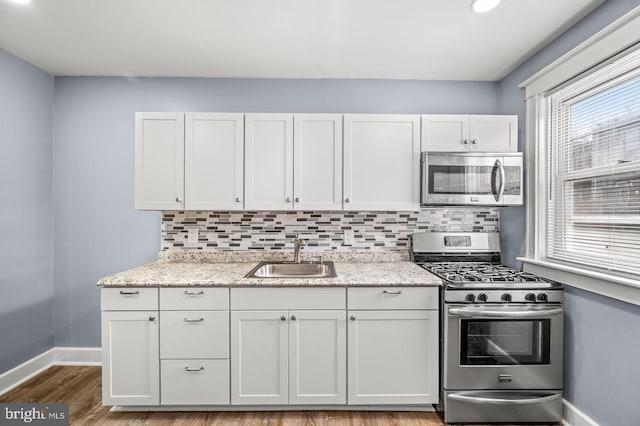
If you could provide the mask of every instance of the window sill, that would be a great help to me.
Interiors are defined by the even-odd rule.
[[[517,259],[523,262],[523,269],[528,272],[574,287],[630,303],[640,306],[640,281],[582,269],[575,267],[557,263],[529,258],[521,257]]]

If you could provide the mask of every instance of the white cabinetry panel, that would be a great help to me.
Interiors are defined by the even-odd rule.
[[[429,404],[438,402],[438,311],[349,311],[348,332],[348,364],[349,372],[348,387],[349,391],[348,400],[350,405],[365,404]]]
[[[288,404],[288,332],[287,311],[243,311],[231,313],[231,400],[232,404],[244,405],[249,404]]]
[[[293,114],[246,114],[245,122],[245,209],[252,210],[293,210]]]
[[[229,359],[188,359],[186,360],[161,360],[161,380],[162,392],[161,401],[162,405],[210,405],[229,404]]]
[[[243,174],[244,114],[208,113],[187,113],[185,129],[185,210],[243,210]]]
[[[159,405],[159,359],[158,326],[157,311],[103,311],[101,316],[102,322],[102,375],[103,405]]]
[[[228,358],[229,338],[229,311],[160,311],[160,355],[162,359],[199,358]]]
[[[294,208],[300,210],[338,210],[342,208],[342,115],[336,114],[295,114],[294,119]]]
[[[420,115],[344,115],[344,210],[406,210],[415,211],[419,210],[420,121]]]
[[[135,118],[135,209],[140,210],[179,210],[184,208],[184,113],[136,113]]]
[[[289,311],[289,404],[346,404],[346,314],[344,310],[319,311]]]
[[[517,115],[443,115],[431,114],[422,116],[422,150],[429,152],[491,152],[500,153],[517,151]]]

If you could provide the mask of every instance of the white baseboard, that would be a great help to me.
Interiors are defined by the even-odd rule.
[[[55,347],[1,374],[0,375],[0,396],[6,393],[42,372],[53,365],[83,365],[97,366],[101,365],[101,348],[84,348],[62,347]]]
[[[564,426],[599,426],[597,423],[570,403],[563,399],[563,420],[562,422]]]

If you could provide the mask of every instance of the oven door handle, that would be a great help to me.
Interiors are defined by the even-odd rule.
[[[528,318],[545,316],[558,315],[563,313],[563,308],[541,309],[522,311],[492,310],[484,308],[449,308],[448,311],[450,315],[469,317],[489,317],[512,318]]]
[[[481,397],[458,394],[449,394],[447,398],[458,401],[479,404],[509,405],[527,405],[547,403],[561,398],[561,394],[553,394],[547,396],[523,399],[492,398]]]

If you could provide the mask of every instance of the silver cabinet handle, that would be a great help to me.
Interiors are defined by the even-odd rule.
[[[473,144],[477,144],[477,140],[475,139],[474,139],[470,142]]]
[[[402,292],[401,290],[393,291],[387,290],[383,290],[383,293],[389,295],[398,295],[402,294]]]
[[[119,293],[122,295],[138,295],[140,292],[138,290],[134,291],[125,291],[121,290]]]
[[[240,197],[236,197],[235,201],[239,203],[240,201],[241,203],[241,198]]]
[[[350,203],[350,198],[345,198],[345,203]]]
[[[351,322],[352,321],[356,321],[356,317],[353,315],[351,316],[350,317]]]
[[[184,293],[185,295],[192,296],[202,295],[204,294],[204,290],[194,291],[185,290]]]
[[[292,321],[295,321],[297,319],[295,315],[292,315],[291,318]]]
[[[451,394],[446,397],[453,400],[466,402],[470,403],[483,404],[506,405],[523,405],[540,404],[553,401],[558,399],[562,396],[559,394],[554,394],[550,395],[524,399],[515,399],[493,398],[480,397],[461,394]]]
[[[281,321],[286,321],[286,319],[287,319],[285,315],[282,315],[280,318]]]
[[[179,203],[182,203],[182,199],[178,197],[176,197],[175,201]]]
[[[300,201],[300,197],[296,197],[295,199],[296,200],[294,201],[299,203]]]
[[[184,321],[188,323],[194,323],[203,322],[204,320],[204,318],[195,319],[185,318],[184,317]]]
[[[463,144],[467,145],[468,143],[469,145],[469,140],[468,139],[464,139],[463,142]]]
[[[199,368],[193,368],[186,366],[185,369],[185,371],[190,372],[197,372],[202,371],[204,370],[204,366],[200,366]]]
[[[148,320],[152,322],[155,321],[156,317],[154,316],[150,316],[149,315]]]
[[[292,201],[291,197],[286,197],[286,202],[291,202]]]

